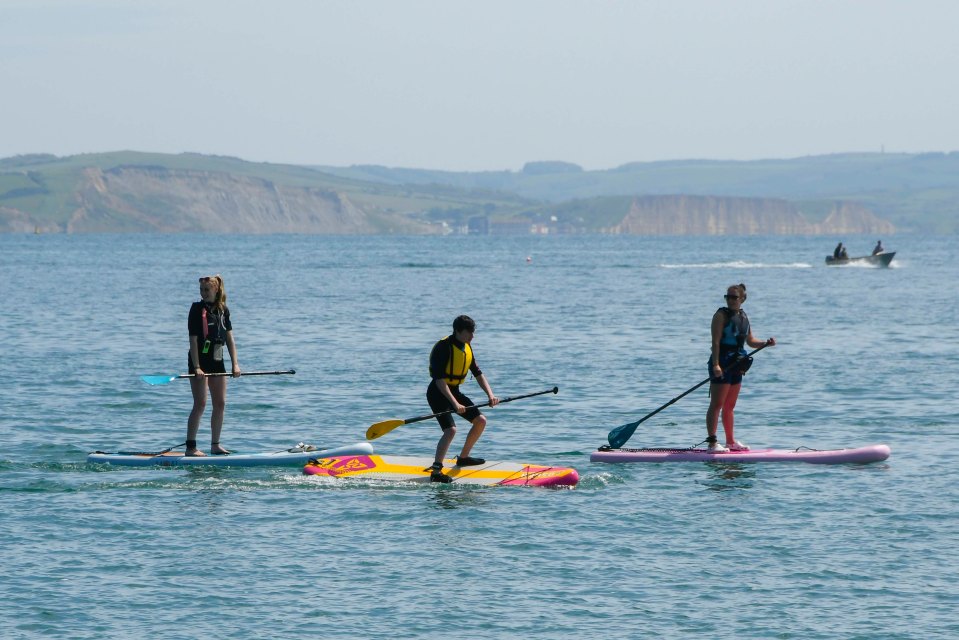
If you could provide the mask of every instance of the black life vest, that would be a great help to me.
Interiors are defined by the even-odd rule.
[[[201,322],[203,330],[203,337],[204,341],[209,340],[214,344],[224,344],[226,338],[225,315],[225,310],[217,311],[215,306],[203,303],[201,314]]]

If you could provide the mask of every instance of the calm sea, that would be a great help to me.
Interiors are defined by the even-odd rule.
[[[355,237],[168,235],[0,235],[0,541],[0,635],[6,638],[243,638],[350,637],[373,638],[953,638],[959,636],[957,384],[956,239],[903,235],[881,239],[897,256],[891,268],[826,268],[822,260],[840,238],[858,254],[868,253],[877,238]],[[231,380],[223,443],[238,451],[281,450],[302,441],[325,447],[360,441],[371,422],[429,414],[424,397],[429,349],[460,312],[477,319],[474,349],[498,396],[510,396],[558,386],[561,392],[497,407],[475,452],[483,457],[574,466],[582,476],[576,490],[500,489],[331,482],[302,476],[298,469],[115,470],[85,464],[90,450],[161,449],[182,442],[192,397],[185,381],[150,388],[138,375],[183,372],[187,347],[186,319],[200,276],[216,272],[225,278],[241,362],[246,371],[296,368],[296,375]],[[610,429],[645,415],[705,378],[709,321],[729,283],[748,284],[747,308],[757,337],[776,336],[780,346],[760,352],[744,386],[737,414],[737,436],[754,446],[834,448],[887,442],[894,452],[886,463],[858,466],[692,464],[604,465],[588,461]],[[629,446],[691,446],[704,439],[704,387],[641,425]],[[400,428],[374,443],[382,454],[431,455],[440,431],[430,420]],[[209,441],[206,418],[199,442]]]

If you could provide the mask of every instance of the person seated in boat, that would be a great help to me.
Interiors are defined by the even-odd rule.
[[[844,245],[841,249],[840,253],[839,258],[843,260],[848,260],[849,258],[846,247]]]
[[[873,256],[883,253],[884,253],[884,249],[882,245],[881,240],[878,240],[876,245],[873,250],[872,253]]]
[[[725,296],[726,306],[718,308],[711,320],[711,353],[708,363],[710,382],[710,402],[706,417],[708,451],[716,453],[749,450],[748,446],[735,439],[734,428],[734,410],[740,392],[742,379],[752,360],[746,353],[744,346],[755,348],[776,345],[774,336],[762,341],[753,336],[747,314],[740,308],[746,299],[746,286],[742,283],[728,287]],[[720,445],[717,440],[717,432],[720,415],[726,438],[726,446]]]
[[[834,250],[833,254],[833,258],[838,259],[841,257],[842,253],[844,250],[843,243],[841,242],[840,241]]]

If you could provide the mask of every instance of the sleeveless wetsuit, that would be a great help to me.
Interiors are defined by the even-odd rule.
[[[453,396],[463,406],[472,407],[473,401],[462,393],[459,388],[469,372],[477,379],[482,373],[473,355],[471,346],[458,341],[451,335],[437,342],[431,350],[429,365],[431,379],[426,394],[429,405],[434,413],[452,410],[452,405],[436,386],[433,380],[440,379],[445,380]],[[436,418],[443,431],[454,426],[453,415],[461,415],[453,412]],[[482,413],[475,407],[466,410],[462,417],[471,422]]]
[[[191,306],[188,317],[188,327],[189,335],[197,337],[200,368],[207,373],[226,373],[223,357],[223,351],[227,336],[227,332],[232,330],[229,310],[225,305],[221,313],[214,305],[199,300]],[[188,365],[189,373],[196,372],[188,351]]]

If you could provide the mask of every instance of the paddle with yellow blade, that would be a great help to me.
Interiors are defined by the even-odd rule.
[[[408,419],[392,419],[376,423],[370,426],[366,433],[367,440],[373,440],[383,436],[398,427],[404,425],[426,420],[455,412],[451,409],[445,411]],[[558,386],[553,388],[533,393],[500,399],[498,404],[502,404],[513,401],[549,393],[558,394]],[[488,402],[481,404],[466,408],[490,406]]]

